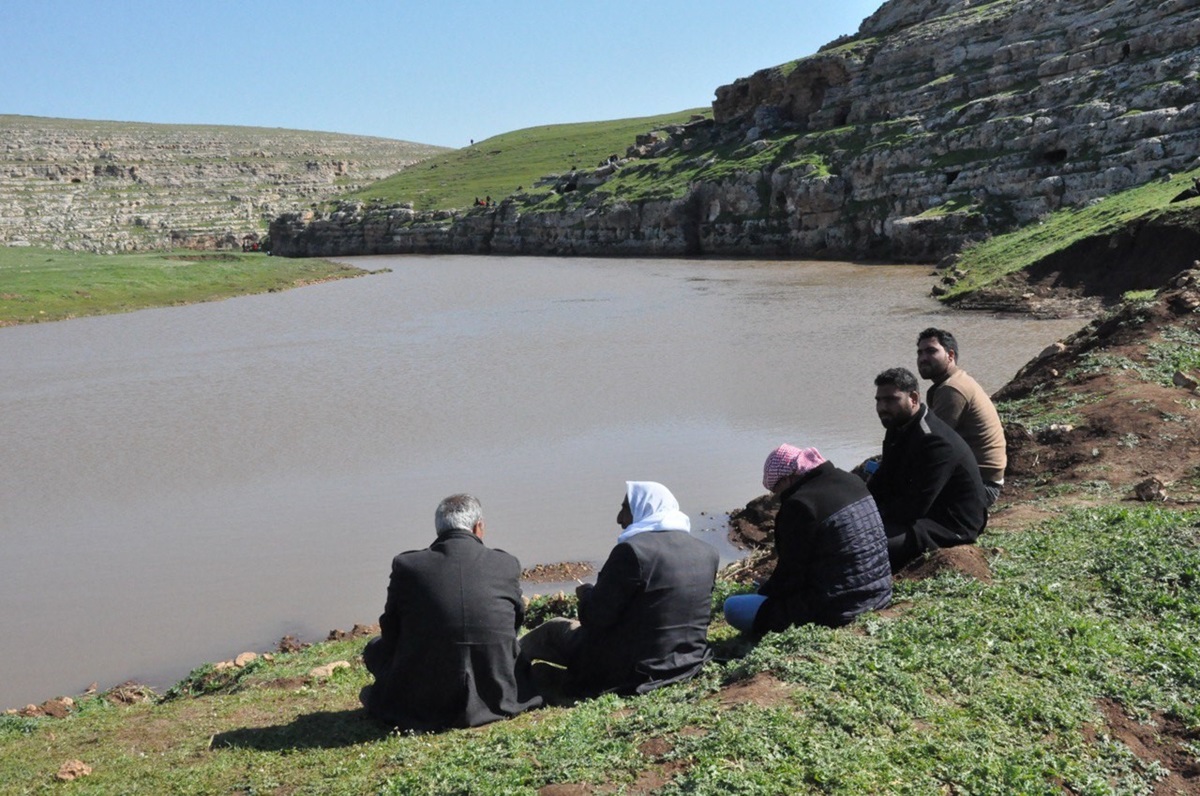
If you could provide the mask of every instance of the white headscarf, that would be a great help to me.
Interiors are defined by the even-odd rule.
[[[690,532],[690,518],[680,511],[678,501],[666,487],[656,482],[642,481],[627,482],[627,498],[634,521],[619,535],[618,543],[622,543],[639,533],[646,532],[674,530]]]

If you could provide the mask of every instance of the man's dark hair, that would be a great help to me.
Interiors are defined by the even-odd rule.
[[[898,367],[885,370],[876,376],[874,381],[875,387],[892,386],[904,393],[919,393],[919,388],[916,376],[910,371],[902,367]]]
[[[932,338],[936,338],[942,347],[948,352],[954,355],[956,363],[959,358],[957,342],[953,334],[948,331],[932,327],[923,330],[919,335],[917,341],[918,347],[921,340]]]

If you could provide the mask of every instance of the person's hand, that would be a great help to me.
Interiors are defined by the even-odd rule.
[[[593,589],[595,585],[588,583],[580,583],[575,590],[576,597],[581,600],[583,599],[585,595]]]

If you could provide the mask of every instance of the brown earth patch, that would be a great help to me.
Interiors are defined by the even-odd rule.
[[[1187,749],[1200,738],[1200,733],[1188,730],[1182,723],[1161,713],[1152,715],[1152,724],[1142,724],[1127,716],[1119,703],[1109,699],[1102,699],[1097,704],[1105,718],[1106,726],[1100,730],[1090,726],[1084,726],[1084,736],[1088,743],[1095,744],[1101,731],[1125,744],[1139,760],[1158,763],[1168,773],[1156,782],[1153,793],[1157,796],[1168,796],[1200,794],[1200,761]]]
[[[538,796],[589,796],[596,792],[592,786],[584,784],[568,783],[557,784],[557,783],[544,786],[537,791]]]
[[[291,677],[279,678],[264,682],[259,687],[263,688],[285,690],[297,690],[311,683],[309,678],[301,676],[295,676]]]
[[[911,610],[914,604],[910,601],[901,601],[903,602],[894,603],[885,608],[875,611],[874,614],[882,618],[891,619],[898,618]]]
[[[354,624],[351,630],[347,631],[336,629],[329,631],[326,641],[341,641],[368,637],[380,634],[380,626],[377,624]]]
[[[674,748],[674,744],[670,740],[660,737],[648,739],[639,745],[639,751],[642,755],[651,759],[660,759],[670,753]]]
[[[275,647],[278,653],[291,653],[300,651],[311,645],[301,641],[294,636],[289,634],[282,637]]]
[[[636,796],[646,796],[657,793],[674,779],[676,775],[688,769],[691,765],[683,761],[671,761],[654,766],[639,773],[634,782],[626,787],[606,787],[597,792],[602,793],[615,793],[619,792]]]
[[[155,700],[156,695],[150,687],[133,681],[127,681],[103,693],[104,698],[113,704],[122,705],[131,705]]]
[[[38,707],[43,715],[53,718],[64,718],[71,713],[74,707],[74,700],[67,697],[61,697],[56,699],[48,700]]]
[[[1069,407],[1073,422],[1054,424],[1032,430],[1011,423],[1006,429],[1010,457],[1002,501],[1010,502],[1039,497],[1052,486],[1061,491],[1072,487],[1104,499],[1152,500],[1175,505],[1193,505],[1200,500],[1200,394],[1181,379],[1181,384],[1165,384],[1156,380],[1155,345],[1178,345],[1180,339],[1200,335],[1200,271],[1190,271],[1180,274],[1150,302],[1127,305],[1069,338],[1059,349],[1026,365],[995,397],[999,400],[1021,400],[1048,414]],[[1138,484],[1155,479],[1162,487],[1138,490]]]
[[[916,581],[926,579],[948,571],[958,573],[985,583],[992,583],[992,574],[986,558],[987,552],[976,545],[962,545],[954,547],[939,549],[909,564],[895,575],[896,579],[912,580]]]
[[[787,703],[795,687],[779,680],[768,672],[761,672],[746,680],[735,682],[722,688],[717,698],[722,706],[729,707],[744,704],[751,704],[765,708],[775,707]]]
[[[3,715],[17,715],[28,718],[46,717],[51,718],[65,718],[74,710],[75,702],[71,697],[58,697],[44,702],[39,705],[31,704],[19,709],[11,709],[3,711]]]
[[[779,508],[779,500],[777,496],[765,494],[751,500],[743,507],[734,510],[729,513],[729,542],[742,549],[754,549],[769,545],[773,537],[775,517]]]
[[[539,564],[521,571],[521,579],[532,583],[563,582],[582,578],[590,575],[595,571],[591,564],[583,562],[560,562],[551,564]]]

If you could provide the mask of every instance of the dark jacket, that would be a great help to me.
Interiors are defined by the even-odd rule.
[[[519,685],[513,669],[517,653],[517,630],[523,620],[523,604],[519,586],[520,566],[516,558],[502,551],[490,549],[468,531],[446,531],[427,549],[402,553],[394,558],[386,605],[381,620],[380,649],[373,654],[385,662],[364,702],[372,714],[401,728],[423,730],[476,726],[516,714],[541,702],[523,682]]]
[[[570,667],[575,688],[586,695],[612,690],[622,693],[644,693],[664,685],[688,679],[712,656],[707,644],[707,629],[711,616],[711,599],[719,558],[715,549],[684,531],[642,532],[615,546],[599,574],[594,588],[584,594],[579,604],[580,643]]]
[[[899,529],[912,529],[919,547],[923,551],[974,542],[987,523],[986,497],[974,455],[959,435],[921,404],[917,415],[902,428],[888,430],[885,435],[882,458],[878,469],[869,480],[868,485],[885,523],[888,536],[894,536]]]
[[[815,623],[835,627],[847,624],[863,612],[885,607],[891,601],[892,581],[884,526],[871,495],[860,478],[825,462],[804,475],[798,482],[781,493],[781,504],[775,522],[776,569],[758,593],[768,597],[755,616],[754,632],[780,631],[794,624]]]

